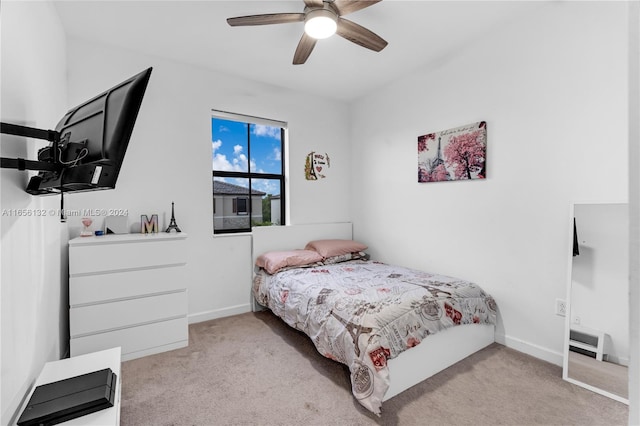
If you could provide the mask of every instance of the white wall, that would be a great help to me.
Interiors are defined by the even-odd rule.
[[[190,322],[198,321],[250,310],[251,250],[249,234],[232,236],[213,236],[211,167],[212,163],[210,118],[211,108],[288,122],[289,137],[287,154],[290,162],[289,193],[292,223],[342,222],[350,220],[348,179],[350,159],[347,105],[170,61],[76,39],[71,39],[68,46],[69,106],[82,102],[150,66],[154,68],[119,178],[116,189],[111,191],[70,195],[65,202],[70,209],[99,208],[129,208],[130,223],[139,222],[140,214],[159,213],[161,227],[166,227],[170,218],[171,201],[175,202],[176,220],[181,229],[189,235],[187,275],[183,278],[188,285]],[[304,176],[305,156],[312,151],[328,152],[332,160],[331,177],[320,181],[305,181]],[[70,220],[71,234],[79,235],[79,217]],[[96,216],[94,223],[99,227],[104,218]]]
[[[372,254],[387,261],[453,275],[479,283],[496,298],[500,310],[497,340],[561,366],[564,328],[563,318],[554,314],[555,298],[565,298],[572,227],[567,222],[570,203],[627,200],[627,5],[622,2],[554,2],[471,43],[462,51],[452,53],[448,61],[414,73],[354,103],[352,110],[352,186],[352,206],[355,236],[373,247]],[[488,126],[488,178],[483,180],[417,184],[417,136],[483,120]]]
[[[25,192],[28,172],[6,169],[0,171],[0,197],[2,213],[0,221],[1,243],[1,283],[0,287],[1,319],[0,361],[1,375],[0,424],[9,424],[17,409],[45,362],[60,358],[68,348],[67,291],[66,283],[61,277],[66,275],[66,253],[60,249],[68,228],[54,214],[44,217],[16,216],[59,208],[59,199],[55,197],[32,197]],[[1,27],[1,121],[48,129],[53,128],[66,109],[66,70],[64,34],[52,5],[48,2],[37,4],[30,2],[2,2]],[[20,137],[3,135],[0,139],[0,151],[3,157],[35,159],[36,148],[42,143]]]

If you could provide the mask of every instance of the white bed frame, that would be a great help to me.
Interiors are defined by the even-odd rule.
[[[383,400],[387,400],[454,364],[494,342],[494,325],[469,324],[454,327],[431,336],[419,345],[403,352],[395,358],[388,361],[388,365],[390,377],[390,386]],[[301,249],[311,240],[322,239],[352,239],[352,223],[331,223],[329,224],[320,224],[262,227],[255,227],[252,231],[252,257],[254,264],[257,257],[264,252],[271,251]],[[252,298],[254,311],[265,309]]]

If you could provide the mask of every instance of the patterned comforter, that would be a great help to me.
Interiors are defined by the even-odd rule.
[[[254,279],[253,292],[257,301],[270,309],[291,326],[304,332],[312,339],[318,351],[323,355],[347,365],[351,373],[352,393],[363,406],[379,416],[382,400],[389,386],[387,360],[420,343],[428,336],[455,325],[477,323],[496,324],[496,307],[494,299],[475,284],[454,278],[366,260],[354,260],[348,262],[304,268],[294,268],[271,275],[260,269]]]

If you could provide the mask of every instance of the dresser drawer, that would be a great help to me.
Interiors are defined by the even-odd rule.
[[[128,328],[71,339],[71,356],[75,356],[93,352],[116,346],[122,346],[122,361],[186,346],[188,346],[188,326],[186,317]]]
[[[83,244],[69,245],[69,274],[72,276],[80,274],[87,274],[116,271],[121,270],[125,271],[134,269],[149,268],[165,265],[186,264],[186,240],[182,238],[166,239],[155,238],[151,236],[130,241],[111,243],[106,235],[104,242],[94,244]]]
[[[181,317],[186,317],[187,307],[187,292],[183,291],[104,303],[70,308],[70,334],[72,338],[92,333],[108,331]]]
[[[144,269],[131,271],[78,276],[71,276],[69,280],[69,302],[71,307],[99,302],[131,298],[150,294],[184,290],[184,266],[172,266],[170,267],[160,267],[152,269]]]

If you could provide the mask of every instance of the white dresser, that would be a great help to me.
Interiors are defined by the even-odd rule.
[[[188,345],[187,298],[184,276],[186,261],[186,233],[159,233],[155,234],[126,234],[76,238],[69,241],[69,277],[70,331],[71,357],[118,346],[122,347],[122,361],[183,347]]]

